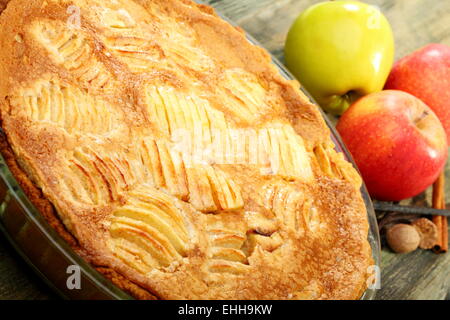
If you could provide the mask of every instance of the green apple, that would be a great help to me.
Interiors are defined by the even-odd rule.
[[[308,8],[296,19],[288,34],[285,47],[285,61],[290,70],[324,110],[336,114],[342,114],[355,100],[364,95],[382,90],[393,63],[394,53],[394,41],[390,24],[384,16],[376,7],[357,1],[334,1],[319,3]]]

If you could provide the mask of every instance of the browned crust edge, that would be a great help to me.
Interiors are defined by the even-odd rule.
[[[0,132],[0,153],[2,154],[7,165],[12,174],[28,198],[49,224],[69,245],[76,253],[82,255],[82,249],[76,239],[66,228],[60,219],[52,203],[45,197],[40,189],[29,179],[27,175],[22,169],[16,160],[14,153],[4,133]],[[89,263],[101,274],[122,290],[137,299],[144,300],[156,300],[158,298],[145,289],[139,286],[126,278],[115,270],[111,268],[103,266],[97,266],[93,264],[88,259],[84,258]]]

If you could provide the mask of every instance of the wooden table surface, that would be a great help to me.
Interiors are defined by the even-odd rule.
[[[382,285],[377,294],[377,299],[450,299],[450,254],[437,255],[429,251],[419,250],[409,254],[401,255],[394,254],[384,248],[382,254]],[[450,44],[450,0],[366,0],[365,2],[379,6],[391,23],[395,35],[397,59],[420,47],[432,42]],[[234,21],[261,42],[261,44],[282,61],[285,36],[292,22],[301,11],[310,5],[320,1],[314,0],[207,0],[207,2]],[[24,263],[9,245],[1,234],[0,237],[0,299],[52,299],[57,298]],[[450,183],[447,184],[447,198],[450,203]],[[446,176],[450,182],[450,165],[447,165]],[[426,201],[430,202],[430,189],[425,194]]]

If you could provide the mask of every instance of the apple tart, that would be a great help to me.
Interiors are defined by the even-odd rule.
[[[367,269],[372,263],[365,206],[360,192],[361,180],[354,168],[334,148],[330,133],[317,108],[301,93],[298,83],[285,80],[271,63],[267,52],[250,44],[242,31],[219,18],[211,8],[185,0],[69,0],[12,0],[0,18],[0,66],[1,124],[4,134],[0,148],[11,170],[33,203],[78,253],[120,287],[138,298],[177,299],[358,299],[367,287]]]

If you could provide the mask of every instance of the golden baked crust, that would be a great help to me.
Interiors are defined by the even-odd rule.
[[[67,237],[83,256],[113,281],[139,298],[186,299],[357,299],[366,288],[367,268],[372,262],[370,247],[367,240],[368,222],[359,189],[361,182],[355,170],[336,152],[320,113],[301,93],[296,83],[286,81],[279,75],[266,52],[248,43],[243,33],[218,18],[210,8],[187,1],[76,0],[72,1],[12,0],[0,17],[0,90],[2,126],[15,159],[31,182],[54,207],[64,225],[59,225],[60,233],[66,228],[72,236]]]

